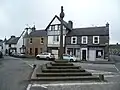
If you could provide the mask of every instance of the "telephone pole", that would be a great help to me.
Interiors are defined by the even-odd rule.
[[[60,59],[63,59],[63,19],[65,15],[64,14],[63,10],[63,6],[61,6],[61,14],[60,12],[61,25],[60,30],[61,28],[60,35]]]

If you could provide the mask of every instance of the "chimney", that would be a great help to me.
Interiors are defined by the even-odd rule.
[[[70,21],[68,21],[68,26],[71,28],[73,28],[73,23],[70,19]]]
[[[109,23],[107,21],[106,26],[107,27],[109,27]]]
[[[14,34],[13,36],[12,34],[11,38],[15,38]]]
[[[36,30],[35,25],[32,27],[32,31],[35,31]]]

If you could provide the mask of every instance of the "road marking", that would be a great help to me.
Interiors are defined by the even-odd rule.
[[[104,77],[119,77],[120,75],[104,75]]]
[[[39,87],[48,88],[46,86],[41,84],[42,85],[38,84],[33,84],[32,87]]]
[[[118,74],[114,72],[102,71],[98,70],[86,69],[86,71],[91,72],[93,74]]]
[[[118,73],[120,73],[119,69],[114,65],[114,66]]]
[[[33,63],[32,65],[27,63],[29,61],[25,61],[21,59],[19,60],[21,60],[25,63],[32,68],[33,68]]]
[[[116,82],[96,82],[90,83],[92,82],[88,83],[64,83],[52,84],[33,84],[32,87],[38,87],[45,86],[43,87],[54,86],[67,86],[72,85],[70,86],[75,85],[90,85],[103,84],[114,84]]]
[[[30,89],[32,85],[33,84],[28,84],[27,89],[25,90],[30,90]]]

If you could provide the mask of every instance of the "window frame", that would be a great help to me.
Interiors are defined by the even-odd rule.
[[[61,28],[61,25],[60,24],[56,25],[58,26],[58,30],[62,29]]]
[[[99,36],[94,36],[93,37],[93,44],[99,44]],[[98,43],[95,43],[95,38],[97,37]]]
[[[88,43],[88,36],[82,36],[82,41],[81,42],[82,44],[86,44]],[[86,43],[84,43],[84,40],[83,40],[85,37]]]
[[[53,37],[53,42],[59,42],[60,40],[58,35],[54,36]]]
[[[40,38],[40,44],[44,44],[44,37],[42,37]],[[43,38],[43,40],[42,39]],[[42,42],[43,41],[43,42]]]
[[[32,44],[33,40],[32,38],[28,39],[30,40],[29,43]]]
[[[77,36],[73,36],[72,38],[71,36],[71,44],[77,44]],[[74,40],[72,39],[75,38],[75,43],[73,43]]]
[[[51,25],[51,31],[55,31],[55,25]]]

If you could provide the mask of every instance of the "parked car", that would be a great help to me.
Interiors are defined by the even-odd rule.
[[[23,53],[19,53],[18,56],[20,58],[26,58],[26,55]]]
[[[4,57],[3,56],[2,52],[0,50],[0,58]]]
[[[74,56],[66,54],[64,54],[63,57],[64,60],[73,61],[77,61],[77,58]]]
[[[39,59],[37,60],[41,59],[54,60],[55,60],[55,58],[54,54],[46,52],[39,54],[36,56],[36,59]]]

